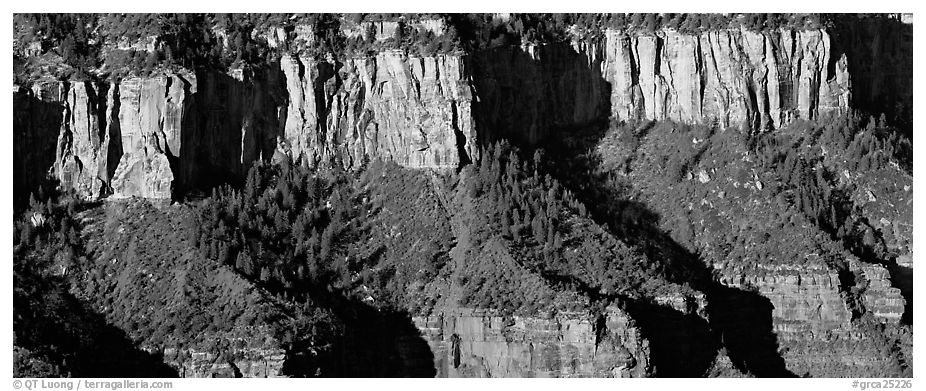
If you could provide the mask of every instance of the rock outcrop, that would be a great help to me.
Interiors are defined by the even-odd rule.
[[[559,314],[548,319],[535,317],[505,317],[491,314],[490,311],[464,308],[432,316],[414,318],[415,322],[433,351],[438,377],[642,377],[650,375],[649,342],[641,336],[640,330],[626,313],[612,306],[597,321],[581,314]]]
[[[745,30],[710,31],[699,35],[687,35],[668,30],[649,36],[631,36],[612,30],[606,32],[603,74],[612,85],[611,96],[612,117],[620,119],[674,120],[689,123],[717,123],[723,126],[739,126],[751,129],[775,129],[794,119],[813,119],[827,113],[847,111],[850,98],[850,82],[844,54],[835,58],[830,47],[832,39],[825,30],[798,31],[782,30],[766,33],[759,33]]]
[[[863,278],[868,282],[860,303],[849,303],[849,296],[842,292],[844,282],[837,271],[829,268],[821,260],[811,257],[805,264],[767,267],[759,265],[752,268],[734,267],[722,268],[720,282],[730,286],[755,289],[772,303],[772,327],[788,370],[797,375],[808,375],[816,377],[836,377],[851,374],[875,376],[899,364],[890,356],[879,353],[885,344],[883,336],[853,322],[853,311],[870,311],[878,321],[895,325],[903,314],[904,302],[898,289],[890,287],[887,272],[882,266],[866,264],[850,259],[847,273],[855,275],[855,279]]]
[[[471,158],[475,150],[475,135],[472,117],[472,95],[463,58],[456,56],[410,57],[399,51],[389,51],[370,57],[349,59],[343,63],[330,60],[284,57],[281,62],[289,98],[284,135],[290,154],[295,158],[303,157],[315,161],[340,158],[347,167],[360,165],[366,158],[381,157],[390,158],[405,166],[420,168],[454,168]]]
[[[864,307],[873,314],[875,318],[885,323],[898,324],[904,314],[906,301],[902,296],[900,289],[892,286],[891,279],[891,273],[882,265],[859,262],[853,262],[851,266],[867,283],[862,298]]]
[[[278,341],[271,338],[261,338],[259,333],[250,339],[232,337],[233,332],[215,336],[218,341],[235,343],[232,348],[218,354],[214,351],[203,351],[192,349],[179,350],[175,348],[164,349],[164,356],[168,358],[166,362],[176,369],[181,377],[203,378],[220,377],[241,377],[254,378],[285,377],[282,370],[286,357],[286,352]],[[261,332],[267,333],[266,329]]]
[[[107,114],[112,114],[107,110],[106,101],[111,101],[111,92],[104,86],[98,86],[88,82],[81,83],[58,83],[57,87],[66,91],[63,103],[63,120],[57,143],[57,155],[55,161],[55,172],[63,187],[73,189],[92,198],[107,195],[108,181],[117,162],[109,159],[110,134],[107,130]],[[45,84],[45,88],[51,87]]]

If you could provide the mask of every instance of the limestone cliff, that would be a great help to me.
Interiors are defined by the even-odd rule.
[[[794,119],[812,119],[829,112],[839,112],[848,110],[850,88],[845,55],[833,58],[830,35],[824,30],[797,31],[781,30],[769,33],[759,33],[746,30],[724,30],[707,32],[697,36],[681,34],[670,30],[651,36],[628,36],[617,31],[610,30],[606,33],[604,75],[612,84],[612,115],[619,119],[645,118],[655,120],[670,119],[687,123],[698,122],[757,129],[775,129]]]
[[[818,257],[810,257],[802,264],[769,266],[715,265],[720,272],[720,282],[729,286],[754,289],[771,303],[772,327],[788,370],[797,375],[807,374],[816,377],[830,377],[853,373],[875,376],[898,364],[893,357],[879,353],[885,344],[883,336],[852,321],[860,316],[860,311],[870,313],[876,321],[886,324],[890,327],[899,323],[904,310],[904,302],[899,289],[891,287],[887,270],[880,265],[866,264],[853,259],[848,260],[847,280],[842,281],[838,272],[827,266]],[[861,302],[852,302],[852,296],[845,293],[851,280],[861,283]]]
[[[763,130],[779,128],[795,119],[814,119],[826,114],[848,112],[851,100],[851,82],[844,53],[834,53],[831,48],[833,39],[826,30],[755,32],[744,30],[709,31],[695,36],[669,30],[659,31],[652,35],[637,35],[608,29],[601,40],[504,47],[475,54],[474,80],[479,101],[477,116],[483,137],[510,137],[535,142],[553,131],[588,125],[609,117],[618,120],[673,120],[686,123],[715,123],[721,126]]]
[[[388,51],[369,57],[353,58],[342,62],[304,58],[284,57],[281,62],[289,98],[284,133],[285,146],[293,158],[304,157],[314,161],[339,157],[347,167],[358,166],[366,158],[381,157],[390,158],[405,166],[421,168],[455,168],[462,162],[468,162],[475,150],[475,135],[472,117],[472,96],[463,57],[456,56],[410,57],[399,51]]]
[[[132,164],[160,154],[169,162],[175,190],[240,180],[253,160],[270,158],[277,149],[296,159],[304,157],[308,163],[336,160],[348,167],[358,166],[367,158],[386,157],[413,168],[450,168],[476,159],[477,143],[505,137],[535,143],[554,132],[592,125],[606,120],[661,119],[759,129],[776,129],[795,119],[815,119],[830,113],[847,112],[859,99],[854,98],[854,80],[872,81],[872,75],[858,75],[850,66],[868,53],[857,37],[820,30],[756,32],[731,28],[690,35],[664,29],[648,36],[607,29],[599,38],[543,44],[503,45],[469,54],[455,53],[419,56],[392,49],[358,57],[283,55],[279,62],[257,70],[232,69],[228,74],[215,71],[192,74],[172,72],[105,83],[65,82],[56,88],[63,91],[36,96],[62,109],[56,159],[47,162],[65,186],[93,198],[109,193],[165,198],[168,188],[123,192],[125,185],[141,180],[121,178],[119,183],[112,183],[119,160]],[[138,175],[146,170],[124,168],[122,172]]]
[[[366,159],[385,157],[414,168],[455,168],[472,157],[476,150],[471,88],[462,56],[409,57],[399,52],[385,52],[372,57],[354,58],[342,62],[284,57],[278,67],[252,74],[242,72],[189,74],[173,73],[149,77],[131,77],[113,83],[53,82],[36,85],[35,97],[63,119],[50,121],[59,128],[56,158],[45,158],[40,165],[52,168],[62,185],[88,197],[125,197],[170,198],[172,190],[240,180],[255,159],[269,159],[277,149],[312,163],[337,159],[347,167],[357,167]],[[23,123],[18,128],[24,133],[38,132],[38,122]],[[24,103],[17,110],[30,110]]]
[[[507,317],[492,315],[490,311],[460,308],[457,312],[416,318],[415,322],[433,351],[438,377],[642,377],[650,375],[649,342],[641,336],[641,332],[629,315],[612,306],[598,320],[577,314],[560,314],[548,319],[536,317]]]

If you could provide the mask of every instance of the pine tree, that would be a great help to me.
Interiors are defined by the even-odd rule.
[[[533,233],[535,239],[538,244],[543,244],[545,241],[546,233],[544,229],[543,222],[539,214],[533,218],[531,225]]]
[[[253,265],[251,260],[246,251],[239,251],[236,260],[235,265],[236,269],[240,271],[244,274],[249,276],[253,275]]]

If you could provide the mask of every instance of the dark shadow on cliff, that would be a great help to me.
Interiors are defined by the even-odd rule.
[[[124,147],[122,144],[121,123],[119,119],[119,115],[121,108],[121,104],[119,84],[115,83],[110,83],[107,87],[113,89],[111,114],[112,118],[106,118],[106,110],[101,110],[98,114],[100,123],[102,129],[108,129],[110,142],[106,159],[106,177],[111,179],[114,178],[116,169],[120,161],[124,151]],[[106,89],[101,89],[98,94],[102,97],[97,100],[101,102],[106,102],[105,95],[107,93]]]
[[[778,350],[777,338],[772,327],[772,305],[769,300],[756,292],[725,286],[713,278],[714,271],[695,255],[659,227],[659,214],[641,203],[628,198],[624,191],[606,185],[607,181],[596,173],[600,162],[586,157],[585,152],[594,147],[606,132],[608,126],[602,125],[590,129],[568,128],[569,142],[565,142],[566,133],[545,144],[549,158],[549,172],[571,189],[588,208],[593,218],[608,227],[612,233],[645,253],[651,261],[658,263],[664,277],[670,282],[688,285],[705,294],[707,304],[703,318],[651,303],[629,302],[626,310],[639,321],[644,334],[650,341],[657,376],[702,376],[722,345],[736,368],[759,377],[791,377]]]
[[[168,154],[172,170],[175,174],[174,187],[174,199],[183,199],[188,193],[204,191],[223,184],[242,185],[247,171],[255,160],[270,161],[277,146],[277,135],[282,135],[282,120],[286,118],[285,111],[280,117],[277,107],[286,107],[286,91],[283,77],[278,62],[246,73],[241,80],[224,73],[215,71],[199,71],[194,81],[186,81],[185,88],[190,99],[184,102],[180,151],[172,151]]]
[[[593,212],[593,217],[600,222],[612,222],[616,217],[602,212],[611,208],[601,208],[597,199],[588,199],[589,187],[601,186],[601,181],[587,176],[594,167],[590,162],[575,162],[602,134],[597,134],[590,143],[567,145],[559,135],[577,132],[583,129],[606,129],[606,120],[610,114],[610,83],[603,79],[599,68],[602,55],[592,62],[566,43],[539,45],[534,56],[517,47],[503,46],[483,51],[473,55],[474,83],[481,100],[473,105],[480,145],[484,145],[500,139],[507,139],[527,152],[538,144],[553,154],[553,167],[548,171],[574,192]],[[643,335],[650,342],[652,374],[665,377],[701,377],[710,366],[720,346],[707,321],[692,311],[685,313],[669,306],[656,303],[652,298],[636,299],[614,296],[604,297],[598,291],[569,276],[545,274],[545,278],[568,283],[600,303],[615,301],[637,321]],[[646,235],[629,237],[627,232],[621,231],[618,236],[639,247]],[[654,242],[656,248],[670,247],[670,242]],[[691,260],[672,260],[667,263],[685,263]],[[648,251],[651,259],[659,260],[652,251]],[[673,282],[683,283],[685,279],[677,278]]]
[[[311,296],[312,304],[331,311],[344,326],[344,333],[327,342],[329,348],[320,350],[304,343],[295,343],[287,349],[286,359],[281,371],[286,376],[297,377],[435,377],[437,373],[434,363],[434,357],[427,342],[423,339],[408,313],[377,309],[357,299],[313,285],[297,294]],[[270,286],[271,291],[280,292],[280,287]]]
[[[909,267],[899,265],[896,262],[887,266],[889,272],[891,276],[891,281],[893,286],[899,289],[906,302],[903,316],[901,320],[904,324],[913,325],[913,269]]]
[[[913,139],[913,25],[901,21],[892,17],[845,14],[834,17],[834,27],[831,32],[833,36],[830,59],[827,65],[829,75],[834,76],[836,63],[844,53],[846,57],[848,71],[851,76],[851,107],[876,116],[884,113],[889,122],[903,130],[909,138]]]
[[[33,95],[31,91],[27,91],[13,93],[13,207],[15,213],[26,207],[31,193],[52,190],[57,184],[49,175],[49,168],[55,166],[57,139],[63,117],[63,106],[58,103],[46,102]]]
[[[587,126],[598,122],[610,115],[610,83],[603,78],[600,68],[604,55],[597,55],[594,61],[576,51],[569,43],[559,42],[533,46],[534,55],[515,45],[500,46],[478,51],[468,58],[472,68],[474,89],[480,99],[474,100],[473,108],[479,144],[484,145],[498,139],[509,139],[516,145],[534,145],[558,129]]]
[[[297,287],[286,289],[280,284],[275,282],[263,283],[251,277],[241,276],[279,296],[285,295],[300,303],[310,302],[311,306],[330,311],[344,328],[344,333],[326,341],[306,341],[296,342],[287,348],[286,358],[281,371],[286,376],[297,377],[435,377],[437,372],[432,351],[407,312],[377,308],[351,295],[322,282],[306,282]],[[371,257],[382,257],[385,251],[378,251]],[[317,349],[320,344],[328,344],[327,348]]]

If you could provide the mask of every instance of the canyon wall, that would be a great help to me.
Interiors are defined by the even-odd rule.
[[[50,171],[62,186],[89,198],[112,197],[170,198],[177,190],[203,188],[242,179],[255,159],[269,160],[278,151],[296,160],[301,158],[313,164],[323,161],[337,161],[347,167],[357,167],[369,158],[384,157],[415,168],[453,168],[470,161],[476,152],[471,85],[463,56],[409,57],[400,52],[384,52],[372,57],[348,59],[345,63],[285,56],[278,65],[259,72],[205,72],[196,75],[170,72],[152,77],[131,77],[115,82],[105,83],[54,81],[36,84],[33,92],[15,92],[16,129],[30,168],[21,170],[23,187],[33,188],[44,172]],[[56,155],[37,151],[37,147],[57,138]],[[35,137],[40,144],[25,143]]]
[[[324,59],[288,55],[259,71],[204,72],[194,75],[175,71],[105,83],[57,82],[37,84],[33,98],[60,108],[60,119],[51,120],[59,130],[56,158],[46,162],[64,186],[91,198],[99,196],[168,198],[173,191],[241,180],[253,160],[271,158],[276,151],[307,162],[336,161],[347,167],[357,167],[366,159],[384,157],[413,168],[453,168],[477,158],[477,143],[505,137],[535,144],[553,132],[589,126],[610,118],[618,120],[643,119],[706,123],[757,129],[776,129],[795,119],[814,119],[829,113],[846,112],[854,100],[852,80],[876,77],[851,75],[846,56],[858,42],[839,43],[825,30],[754,32],[743,30],[718,30],[690,36],[665,29],[653,35],[632,35],[609,29],[598,39],[536,45],[508,45],[471,53],[415,57],[396,50],[338,60],[331,55]],[[20,134],[47,132],[48,121],[16,121]],[[13,108],[20,114],[31,109],[16,98]]]
[[[641,336],[641,332],[629,315],[611,306],[598,320],[582,314],[563,313],[549,318],[492,315],[491,311],[463,308],[431,316],[414,318],[415,322],[434,354],[434,362],[438,377],[643,377],[651,374],[649,342]]]
[[[400,51],[385,51],[370,56],[335,60],[286,55],[264,70],[198,73],[171,72],[107,82],[55,81],[14,89],[14,185],[18,192],[35,190],[47,172],[63,186],[89,198],[134,196],[167,199],[179,191],[242,180],[252,161],[283,156],[311,163],[335,161],[347,167],[359,167],[367,158],[386,157],[408,167],[448,169],[476,160],[478,143],[506,137],[534,144],[556,133],[606,120],[670,120],[763,130],[779,128],[796,119],[813,119],[859,107],[877,106],[880,97],[913,101],[903,56],[879,54],[903,51],[886,47],[896,35],[889,26],[871,23],[861,33],[781,30],[765,33],[725,29],[691,36],[667,30],[644,36],[608,30],[600,40],[492,48],[469,55],[410,56]],[[600,322],[566,314],[551,319],[502,317],[469,308],[414,320],[432,350],[438,376],[647,376],[651,362],[650,345],[626,314],[611,308]],[[772,327],[789,370],[796,374],[829,375],[865,371],[876,377],[889,360],[874,347],[871,335],[852,327],[853,312],[841,291],[839,274],[819,262],[772,270],[741,270],[718,265],[722,283],[734,287],[753,287],[772,304]],[[895,324],[903,313],[904,301],[881,265],[855,265],[852,272],[870,282],[861,298],[878,322]],[[193,356],[188,369],[192,375],[241,372],[260,376],[280,373],[279,352],[271,352],[272,360],[214,364],[213,357]],[[823,351],[842,352],[829,358],[816,354]]]
[[[771,325],[787,369],[795,375],[809,375],[815,377],[838,377],[853,373],[858,375],[875,377],[899,365],[891,355],[884,354],[885,338],[881,333],[852,322],[862,312],[870,312],[874,321],[890,327],[899,323],[904,310],[904,301],[898,289],[890,286],[889,275],[883,266],[849,260],[848,272],[853,281],[863,281],[860,302],[852,303],[849,295],[844,294],[849,281],[841,281],[839,273],[831,269],[816,257],[809,257],[804,264],[789,264],[772,266],[714,265],[720,272],[719,281],[724,285],[755,290],[771,304]]]
[[[814,119],[827,114],[848,112],[851,100],[851,84],[845,53],[832,51],[832,37],[824,30],[756,32],[745,30],[720,30],[691,35],[665,30],[652,35],[636,35],[608,29],[601,40],[502,47],[474,54],[474,83],[479,100],[477,114],[480,136],[487,139],[506,137],[534,143],[555,131],[585,126],[609,117],[616,120],[673,120],[686,123],[714,123],[722,126],[758,130],[779,128],[796,119]]]
[[[611,84],[612,116],[619,119],[674,120],[689,123],[712,123],[760,130],[778,128],[794,119],[812,119],[828,113],[848,111],[850,97],[850,83],[845,56],[833,57],[830,34],[822,30],[794,31],[788,30],[760,33],[743,30],[718,30],[704,33],[696,36],[667,31],[651,36],[628,36],[616,31],[606,32],[604,75]]]
[[[13,98],[13,175],[14,197],[17,206],[28,202],[29,194],[36,191],[41,187],[46,189],[50,185],[45,180],[54,164],[56,156],[55,143],[60,132],[63,112],[61,108],[63,93],[57,89],[44,89],[36,87],[32,90],[21,87],[14,87]]]
[[[354,58],[341,62],[303,58],[284,57],[281,62],[289,98],[283,139],[286,143],[285,149],[294,158],[303,157],[312,161],[329,160],[337,157],[348,167],[357,167],[367,158],[382,157],[391,159],[405,166],[419,168],[455,168],[471,159],[476,150],[476,143],[472,107],[472,94],[464,58],[459,56],[410,57],[399,51],[386,51],[371,57]]]
[[[478,52],[472,56],[473,70],[473,82],[478,101],[475,105],[479,136],[481,141],[491,141],[503,138],[534,144],[548,136],[552,130],[573,128],[598,123],[609,116],[609,85],[605,77],[608,70],[601,68],[603,59],[597,45],[574,42],[542,45],[505,46]]]

